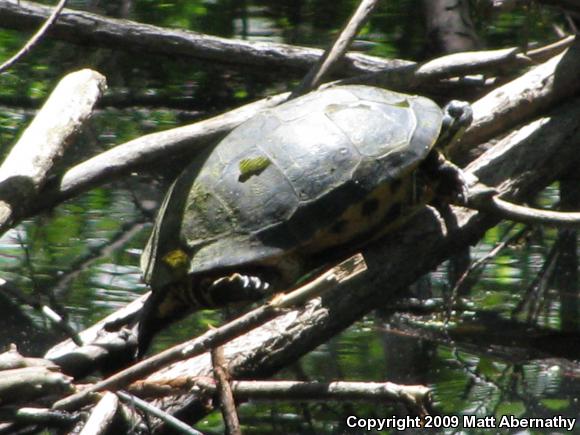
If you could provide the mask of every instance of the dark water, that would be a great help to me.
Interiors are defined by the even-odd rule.
[[[579,413],[580,340],[577,334],[578,292],[566,290],[553,278],[532,286],[549,259],[558,233],[551,229],[533,228],[486,264],[459,309],[448,319],[445,308],[426,313],[384,307],[318,348],[279,375],[287,379],[384,381],[431,386],[433,411],[443,416],[514,416],[520,418],[577,417]],[[0,238],[0,275],[26,295],[54,307],[79,331],[147,291],[140,280],[139,257],[151,227],[151,222],[169,180],[176,173],[169,167],[145,176],[135,176],[91,191],[41,216],[26,221]],[[110,75],[111,93],[129,89],[134,95],[156,94],[165,98],[165,109],[138,108],[126,109],[107,108],[98,113],[91,129],[73,149],[75,159],[148,132],[168,128],[267,92],[274,82],[271,78],[248,76],[235,71],[216,76],[199,66],[175,62],[155,66],[138,60],[130,61],[121,53],[103,50],[93,55],[102,61],[91,60],[96,68]],[[324,45],[351,9],[352,2],[306,2],[299,23],[288,1],[269,6],[252,2],[246,24],[236,2],[187,2],[151,3],[139,0],[132,15],[143,21],[253,39],[294,41],[303,44]],[[408,412],[403,406],[377,403],[290,403],[244,403],[239,410],[246,433],[339,433],[347,430],[347,416],[382,418],[407,416]],[[405,21],[413,2],[401,2],[381,8],[361,39],[373,54],[414,58],[425,38],[419,30],[404,42],[400,32],[421,27],[420,17]],[[0,292],[0,349],[15,341],[23,353],[40,354],[61,337],[37,311]],[[81,66],[85,61],[71,59],[64,65],[39,70],[33,66],[46,61],[56,48],[47,46],[20,67],[27,80],[8,75],[2,78],[3,89],[14,89],[17,82],[25,95],[42,97],[64,70]],[[446,264],[412,288],[412,296],[430,299],[440,306],[450,299]],[[516,45],[525,17],[516,14],[500,18],[485,29],[489,45]],[[220,321],[219,313],[203,312],[159,336],[157,347],[164,347]],[[0,137],[5,150],[33,112],[3,109],[0,114]],[[483,257],[503,239],[523,229],[506,223],[490,230],[472,253],[474,259]],[[221,416],[215,412],[197,427],[209,433],[222,433]],[[544,207],[557,201],[556,185],[539,199]],[[19,35],[3,32],[6,51],[17,44]],[[564,429],[539,430],[522,428],[518,433],[565,433]],[[438,431],[459,434],[460,426]],[[102,58],[117,57],[116,67]],[[531,29],[541,37],[544,27]],[[462,433],[477,433],[474,428]]]

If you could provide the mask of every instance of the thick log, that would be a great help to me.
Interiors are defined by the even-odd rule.
[[[322,56],[322,50],[281,44],[235,40],[217,37],[184,30],[170,29],[139,23],[133,21],[108,18],[95,14],[68,9],[64,10],[52,29],[51,36],[76,44],[92,44],[117,50],[121,49],[141,53],[148,53],[200,59],[212,62],[249,66],[253,69],[260,68],[269,71],[276,69],[299,72],[307,71]],[[51,11],[50,7],[22,0],[18,2],[7,0],[0,0],[0,26],[20,30],[36,27],[47,18]],[[337,66],[343,74],[354,75],[386,70],[414,63],[400,60],[388,60],[357,53],[348,53]]]

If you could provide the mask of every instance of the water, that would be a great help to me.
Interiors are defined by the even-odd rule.
[[[340,335],[314,350],[279,375],[287,379],[387,381],[432,387],[432,411],[445,415],[543,417],[580,415],[578,400],[580,370],[575,362],[579,357],[577,330],[562,330],[563,295],[551,279],[537,288],[531,285],[544,266],[556,238],[555,230],[535,228],[484,266],[464,303],[464,310],[451,318],[446,329],[445,309],[426,314],[394,313],[387,308],[370,314]],[[27,220],[0,237],[0,276],[10,282],[21,294],[50,305],[65,316],[74,329],[82,330],[147,291],[140,278],[139,258],[151,228],[152,217],[175,170],[164,166],[88,192],[45,214]],[[273,78],[246,76],[238,72],[216,74],[193,63],[137,59],[129,63],[122,59],[116,68],[104,62],[101,69],[110,76],[112,94],[132,90],[138,95],[164,95],[169,108],[156,110],[144,108],[126,110],[109,108],[98,113],[91,130],[73,148],[73,160],[151,131],[164,129],[201,115],[207,115],[256,95],[267,94]],[[290,17],[260,5],[250,10],[246,31],[239,14],[231,10],[219,11],[220,2],[163,2],[152,8],[144,2],[136,2],[135,17],[151,23],[189,27],[229,36],[323,44],[344,14],[338,14],[336,23],[320,25],[320,17],[306,7],[301,24],[294,26]],[[345,430],[348,415],[375,417],[405,416],[409,412],[400,405],[369,403],[249,403],[239,406],[245,433],[283,432],[288,433],[338,433]],[[14,342],[24,354],[38,355],[63,338],[38,311],[0,292],[0,349]],[[410,2],[380,10],[363,38],[373,41],[371,53],[407,57],[419,51],[422,35],[414,34],[412,51],[400,53],[407,43],[401,43],[402,28],[411,24],[399,22]],[[73,69],[81,62],[52,63],[49,71],[40,72],[33,67],[55,53],[48,46],[19,67],[26,82],[15,74],[3,77],[5,90],[30,83],[31,95],[45,95],[47,75],[54,81],[66,68]],[[218,324],[222,315],[207,310],[158,336],[156,350],[206,330],[208,324]],[[413,291],[443,304],[448,298],[447,265],[443,265]],[[11,144],[30,114],[18,111],[0,112],[0,139],[4,145]],[[501,240],[523,228],[504,224],[492,229],[472,251],[474,259],[482,257]],[[488,35],[490,42],[506,46],[525,20],[503,16]],[[209,433],[222,433],[221,415],[213,413],[198,428]],[[554,187],[541,198],[542,206],[553,204],[558,197]],[[578,294],[567,295],[567,301],[577,302]],[[174,101],[179,101],[179,111],[170,110]],[[460,428],[446,430],[456,434]],[[342,4],[345,13],[350,5]]]

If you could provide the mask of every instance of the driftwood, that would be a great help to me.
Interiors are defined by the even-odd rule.
[[[235,378],[266,376],[287,364],[336,333],[382,302],[393,298],[402,289],[436,265],[456,249],[478,240],[485,230],[496,223],[498,219],[484,213],[456,208],[457,228],[443,231],[437,213],[432,209],[426,209],[405,226],[399,236],[375,243],[365,250],[369,271],[353,281],[353,285],[344,285],[334,289],[332,295],[311,302],[305,309],[293,311],[227,344],[224,349],[229,365],[228,370]],[[489,185],[496,186],[502,194],[513,199],[522,200],[533,194],[571,166],[579,164],[576,149],[580,140],[580,106],[576,100],[557,111],[512,133],[470,165],[467,172]],[[172,365],[149,377],[145,382],[162,383],[184,376],[210,376],[211,366],[207,354]],[[161,401],[159,406],[169,412],[183,412],[194,417],[193,410],[199,410],[197,399],[189,395]],[[417,258],[415,246],[422,246],[422,255]],[[389,263],[384,263],[384,257],[389,257]]]
[[[58,85],[31,124],[24,132],[5,159],[0,169],[0,234],[18,221],[36,199],[39,192],[46,182],[49,174],[67,146],[89,117],[96,101],[105,88],[105,78],[94,71],[84,70],[67,75]]]
[[[172,363],[201,354],[234,338],[280,315],[283,310],[304,303],[311,298],[319,295],[333,287],[355,277],[366,270],[366,265],[360,254],[350,258],[308,283],[289,293],[278,295],[268,303],[243,315],[231,322],[191,340],[173,347],[140,362],[76,394],[59,401],[54,406],[60,409],[76,409],[89,401],[93,393],[107,389],[119,389],[140,378]]]
[[[306,309],[293,311],[225,345],[227,369],[234,376],[265,376],[288,363],[348,325],[383,300],[392,298],[405,286],[437,264],[456,248],[464,246],[478,239],[485,229],[497,222],[498,217],[482,212],[455,210],[458,227],[446,233],[442,228],[438,214],[432,209],[427,209],[407,225],[398,237],[404,240],[389,241],[383,246],[373,245],[364,253],[371,258],[370,271],[357,280],[355,287],[342,285],[337,290],[337,296],[330,295],[311,302]],[[487,185],[496,187],[506,198],[522,200],[538,191],[575,161],[576,155],[570,151],[578,140],[578,107],[570,104],[553,113],[550,118],[541,118],[508,135],[488,152],[470,165],[468,172],[474,185],[478,179]],[[46,357],[62,366],[64,371],[81,377],[110,358],[110,344],[124,335],[129,341],[119,343],[117,352],[131,355],[131,334],[128,330],[119,336],[119,329],[131,322],[141,306],[139,300],[122,315],[109,319],[79,335],[85,345],[80,347],[68,342],[49,352]],[[89,399],[89,392],[108,388],[116,389],[154,370],[160,370],[148,378],[147,382],[164,382],[178,378],[183,370],[204,376],[212,371],[205,355],[180,362],[183,357],[190,357],[209,347],[188,347],[197,351],[147,366],[145,371],[135,371],[121,383],[114,382],[115,376],[81,394]],[[552,69],[546,69],[544,65],[533,70],[546,73],[530,74],[527,90],[533,98],[533,90],[540,88],[539,83],[551,77],[573,50],[577,50],[577,44],[555,61],[551,61]],[[197,408],[196,396],[187,395],[187,399],[164,399],[159,406],[168,411]],[[506,101],[520,104],[521,100],[509,97],[514,92],[519,92],[521,87],[508,84],[502,88]],[[412,247],[422,245],[424,258],[418,262]],[[235,112],[226,115],[231,117],[230,129],[237,121]],[[550,105],[540,106],[542,110],[556,103],[557,98],[548,99]],[[200,124],[181,128],[201,131]],[[386,268],[381,260],[386,256],[392,259]],[[107,160],[106,154],[98,157],[104,164]],[[389,288],[385,290],[382,282],[389,282]],[[135,156],[139,154],[139,146],[135,145]],[[179,140],[188,141],[187,133]],[[159,155],[168,148],[158,148]],[[79,401],[73,408],[87,402]],[[220,128],[219,121],[215,121],[216,129]],[[172,362],[173,367],[161,368]],[[283,335],[277,335],[277,331],[284,331]],[[258,102],[257,107],[268,103]],[[219,342],[209,341],[213,346]],[[58,407],[70,408],[62,404]]]

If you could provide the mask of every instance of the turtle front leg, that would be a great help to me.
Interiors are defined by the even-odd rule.
[[[232,273],[231,275],[218,278],[209,283],[205,286],[202,286],[203,297],[204,301],[208,307],[217,307],[239,302],[251,302],[259,300],[268,294],[270,287],[270,283],[265,281],[257,276],[238,273]]]
[[[468,197],[468,190],[466,180],[461,169],[445,158],[441,152],[435,149],[431,151],[427,158],[422,162],[421,169],[431,181],[434,188],[435,197],[446,202],[456,203],[460,205],[466,205]]]

